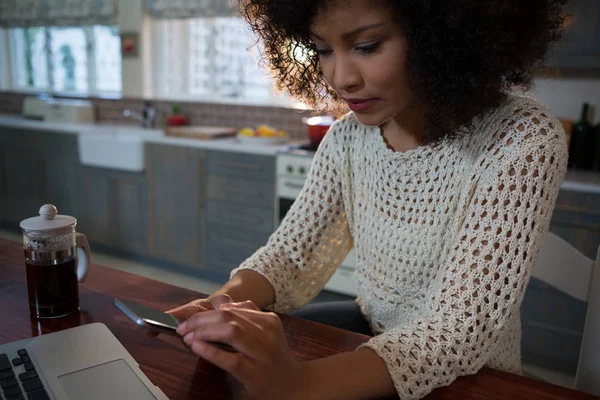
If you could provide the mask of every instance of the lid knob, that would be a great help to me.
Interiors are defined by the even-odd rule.
[[[45,204],[40,208],[39,213],[41,217],[45,220],[52,220],[57,216],[58,212],[57,208],[53,205],[49,204]]]

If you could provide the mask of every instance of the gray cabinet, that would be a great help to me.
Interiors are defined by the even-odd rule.
[[[209,200],[207,207],[208,222],[212,225],[230,229],[234,231],[240,231],[255,234],[255,241],[256,237],[263,238],[273,232],[273,223],[274,217],[272,208],[259,207],[240,204],[236,204],[232,202],[222,202]]]
[[[208,218],[207,231],[207,253],[208,269],[219,274],[227,274],[266,243],[270,235],[274,230],[275,172],[275,157],[230,152],[210,151],[207,157],[208,172],[207,195],[207,204],[206,209]]]
[[[208,171],[210,175],[242,179],[254,182],[259,182],[274,183],[275,173],[275,159],[273,156],[255,155],[234,152],[210,151],[208,158]]]
[[[522,337],[521,348],[523,362],[559,371],[571,375],[576,374],[587,308],[587,302],[576,299],[537,279],[532,277],[526,291],[521,308]],[[561,190],[558,196],[555,209],[551,221],[550,230],[568,242],[591,259],[595,259],[597,249],[600,244],[600,194]],[[565,273],[568,273],[569,265],[564,265]]]
[[[149,253],[151,257],[179,264],[188,267],[204,269],[206,265],[205,258],[205,218],[204,214],[205,202],[205,151],[190,148],[153,144],[147,144],[145,148],[146,152],[146,168],[148,180]]]
[[[597,250],[600,243],[600,194],[574,191],[561,190],[558,196],[555,209],[551,221],[550,230],[568,242],[588,257],[595,260]]]
[[[269,235],[257,235],[247,230],[238,230],[227,228],[223,228],[218,225],[213,224],[209,224],[207,245],[208,251],[208,258],[207,262],[210,270],[222,274],[227,274],[239,265],[261,247],[265,245]]]
[[[571,0],[565,7],[567,15],[564,35],[556,48],[549,54],[550,65],[564,69],[583,69],[600,73],[600,2],[597,0]]]
[[[4,224],[17,229],[19,223],[22,219],[37,215],[37,211],[42,204],[49,203],[56,205],[60,213],[77,215],[77,177],[78,171],[77,140],[75,136],[49,132],[34,132],[22,129],[3,128],[0,138],[0,218]]]
[[[136,173],[80,165],[78,154],[77,135],[0,128],[0,205],[0,223],[16,230],[20,220],[35,215],[41,204],[54,203],[61,213],[75,216],[78,220],[78,231],[85,234],[92,244],[123,255],[140,256],[161,264],[172,264],[206,271],[206,277],[224,277],[265,243],[274,229],[275,173],[275,156],[207,150],[151,143],[145,144],[146,172]]]
[[[145,255],[147,251],[147,234],[148,230],[147,213],[147,184],[145,174],[82,166],[80,171],[79,222],[79,231],[86,234],[90,241],[116,249],[121,253],[130,254]]]

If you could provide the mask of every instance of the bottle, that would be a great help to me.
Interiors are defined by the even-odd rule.
[[[597,128],[594,123],[595,121],[596,105],[590,105],[588,113],[588,118],[589,128],[585,142],[586,146],[585,153],[587,154],[584,161],[584,168],[591,170],[596,170],[597,156],[598,136],[598,132]]]
[[[588,164],[588,156],[589,150],[586,149],[586,145],[589,140],[591,126],[589,122],[589,103],[584,103],[580,120],[573,127],[571,138],[571,143],[569,151],[569,160],[568,164],[571,168],[578,169],[585,169]]]
[[[595,145],[594,164],[594,170],[600,172],[600,121],[597,126],[595,128]]]

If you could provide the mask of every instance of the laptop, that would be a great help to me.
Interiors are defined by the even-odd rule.
[[[59,400],[93,400],[120,399],[143,400],[167,399],[163,392],[146,377],[133,358],[104,324],[94,323],[46,335],[0,345],[0,399]]]

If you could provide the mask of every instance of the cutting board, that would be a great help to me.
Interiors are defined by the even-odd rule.
[[[187,138],[202,139],[206,140],[209,139],[213,139],[236,136],[237,129],[232,127],[203,126],[178,126],[176,127],[167,127],[165,130],[167,136],[183,137]]]

